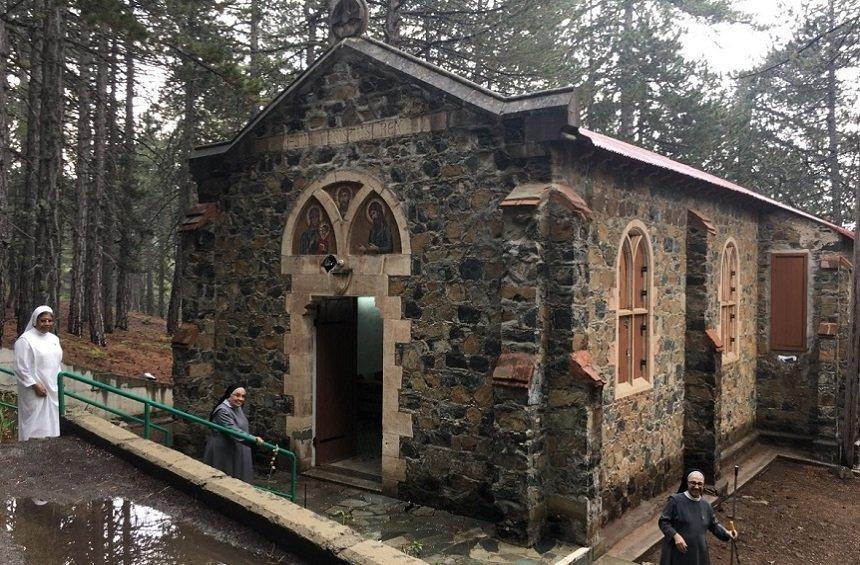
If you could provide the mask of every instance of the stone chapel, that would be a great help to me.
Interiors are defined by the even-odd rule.
[[[302,470],[459,513],[495,520],[499,535],[525,545],[548,533],[586,545],[600,544],[620,516],[677,484],[683,466],[698,465],[712,484],[720,483],[728,460],[756,440],[791,442],[828,461],[835,457],[845,367],[853,242],[851,232],[715,176],[580,126],[572,88],[506,98],[364,35],[347,13],[335,44],[229,141],[198,147],[190,159],[199,199],[182,226],[182,327],[173,340],[175,406],[204,415],[229,381],[248,384],[251,430],[296,452]],[[179,439],[192,451],[203,441],[190,431]]]

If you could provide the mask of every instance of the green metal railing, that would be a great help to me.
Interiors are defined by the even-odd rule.
[[[12,404],[0,401],[0,406],[17,411],[17,405]],[[0,367],[0,372],[7,374],[14,377],[14,372],[6,368]]]
[[[275,456],[281,454],[287,457],[290,463],[290,492],[286,493],[263,487],[256,488],[296,501],[297,461],[294,453],[269,442],[257,443],[256,437],[236,429],[225,427],[194,415],[147,398],[69,371],[61,371],[58,375],[58,399],[60,415],[65,415],[66,396],[70,397],[143,426],[143,437],[150,440],[153,429],[162,433],[166,445],[172,445],[172,434],[170,430],[152,422],[152,411],[157,410],[165,412],[183,420],[206,427],[214,431],[230,436],[250,445],[256,445],[269,451]],[[66,389],[63,382],[66,378],[86,384],[94,388],[121,396],[144,404],[144,413],[142,418],[111,407]],[[0,366],[0,372],[14,376],[14,372]],[[17,406],[0,401],[0,405],[17,410]]]

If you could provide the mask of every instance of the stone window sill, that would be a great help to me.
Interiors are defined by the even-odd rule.
[[[617,383],[615,389],[615,398],[616,400],[653,389],[653,385],[648,379],[639,378],[630,383]]]

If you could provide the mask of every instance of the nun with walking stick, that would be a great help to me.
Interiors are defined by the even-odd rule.
[[[703,473],[695,468],[686,473],[678,493],[670,496],[660,516],[658,524],[664,536],[662,544],[660,565],[710,565],[706,532],[710,531],[718,538],[724,541],[734,540],[737,536],[736,531],[727,529],[719,522],[711,505],[703,496],[705,482]]]

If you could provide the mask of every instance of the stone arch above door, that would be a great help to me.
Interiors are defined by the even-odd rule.
[[[398,364],[395,352],[395,343],[408,343],[411,339],[411,322],[402,318],[402,297],[389,295],[389,277],[411,275],[411,248],[408,233],[405,209],[393,193],[374,177],[363,171],[334,171],[313,181],[299,196],[287,220],[282,239],[282,273],[291,277],[290,289],[286,296],[285,307],[290,317],[289,329],[284,336],[284,354],[289,358],[288,371],[284,376],[284,394],[293,398],[293,414],[286,417],[285,430],[303,469],[313,464],[313,439],[315,431],[315,328],[312,314],[317,301],[334,296],[373,297],[382,319],[383,330],[382,373],[382,487],[385,492],[396,495],[398,483],[405,479],[406,463],[400,452],[400,437],[412,437],[412,414],[400,411],[399,394],[402,384],[402,367]],[[348,239],[355,216],[364,211],[364,204],[378,197],[387,207],[399,245],[397,252],[382,254],[350,254]],[[343,270],[327,274],[321,267],[322,256],[294,254],[296,231],[306,223],[302,217],[313,198],[317,200],[331,219],[336,232],[337,257],[344,260]],[[344,216],[339,209],[337,184],[349,185],[351,197]]]
[[[310,186],[304,190],[295,203],[285,225],[282,242],[282,254],[284,258],[301,256],[296,251],[295,244],[298,230],[303,229],[305,222],[303,216],[311,199],[318,201],[330,219],[334,230],[338,257],[345,259],[349,256],[361,255],[362,260],[348,266],[357,271],[362,271],[362,263],[369,263],[370,272],[379,272],[380,262],[385,261],[389,275],[406,275],[402,268],[396,268],[395,265],[408,264],[408,256],[412,254],[405,209],[395,194],[372,175],[359,170],[340,170],[328,173],[312,182]],[[352,246],[348,241],[358,216],[364,212],[364,205],[377,196],[385,205],[393,223],[392,230],[395,241],[399,244],[393,253],[374,255],[351,252]],[[352,194],[346,213],[342,215],[337,199],[337,190],[331,189],[339,184],[349,186]],[[306,261],[285,261],[283,273],[288,274],[296,272],[307,272]],[[318,266],[318,260],[312,259],[311,264]]]

